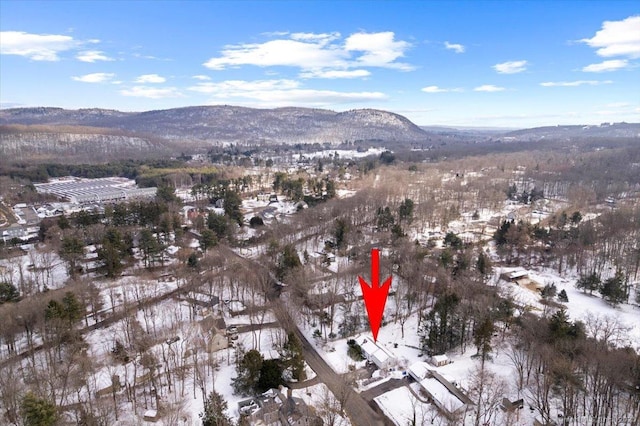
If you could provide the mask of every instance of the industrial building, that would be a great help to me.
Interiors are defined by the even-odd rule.
[[[91,179],[68,177],[49,181],[51,182],[40,184],[34,184],[37,191],[41,193],[53,194],[77,204],[98,203],[106,203],[124,201],[140,198],[150,198],[155,196],[157,191],[157,187],[145,188],[138,188],[134,180],[116,177]]]

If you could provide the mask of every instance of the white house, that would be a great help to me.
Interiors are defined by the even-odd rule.
[[[373,362],[379,369],[386,369],[395,366],[397,363],[397,358],[391,351],[380,344],[378,344],[369,339],[365,338],[361,344],[362,351],[368,361]]]
[[[433,402],[446,416],[450,417],[462,412],[474,404],[463,392],[442,376],[432,369],[425,363],[420,361],[413,364],[409,367],[409,375],[418,382],[423,390]]]

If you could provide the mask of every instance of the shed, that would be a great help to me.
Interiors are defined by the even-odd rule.
[[[431,363],[435,366],[440,367],[449,364],[450,362],[448,358],[445,354],[441,354],[443,355],[437,355],[431,356]]]
[[[159,418],[157,410],[151,409],[146,411],[145,411],[143,416],[143,420],[151,422],[155,422],[159,420]]]

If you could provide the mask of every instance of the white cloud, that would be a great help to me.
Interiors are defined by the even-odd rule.
[[[125,96],[136,97],[140,97],[153,99],[172,98],[183,97],[184,95],[180,93],[178,89],[174,87],[165,87],[135,86],[128,89],[124,89],[120,90],[120,93]]]
[[[257,80],[253,81],[235,80],[230,80],[214,83],[212,82],[200,83],[195,86],[189,87],[190,90],[202,93],[213,94],[230,97],[248,92],[278,90],[287,90],[299,88],[300,83],[294,80],[284,79],[279,80]]]
[[[498,92],[503,91],[506,89],[503,87],[501,87],[493,85],[482,85],[473,89],[474,91],[481,92]]]
[[[212,103],[219,102],[227,102],[231,99],[236,103],[245,103],[249,101],[253,106],[257,101],[260,105],[269,106],[300,105],[310,105],[321,106],[339,103],[362,102],[387,99],[386,94],[379,92],[344,92],[329,90],[323,90],[303,88],[298,81],[286,79],[278,80],[258,80],[254,81],[232,80],[217,82],[204,82],[188,88],[192,91],[212,95]]]
[[[461,92],[464,90],[461,88],[455,88],[451,89],[445,88],[440,88],[439,86],[431,85],[433,86],[428,86],[421,89],[424,92],[429,93],[433,93],[454,92]]]
[[[354,70],[318,70],[302,72],[300,75],[301,78],[323,78],[327,79],[348,78],[362,78],[370,76],[371,72],[367,70],[361,69],[356,69]]]
[[[229,46],[224,48],[220,57],[212,58],[203,65],[213,70],[223,70],[230,67],[237,67],[243,65],[253,65],[262,67],[277,66],[285,66],[298,67],[304,69],[320,69],[330,67],[345,67],[347,55],[338,49],[328,49],[317,43],[304,42],[293,40],[271,40],[261,44],[248,44]]]
[[[33,34],[20,31],[4,31],[0,33],[0,54],[23,56],[36,61],[57,61],[60,59],[58,54],[75,48],[78,44],[71,36],[47,34]]]
[[[97,61],[113,61],[114,59],[107,56],[102,51],[94,50],[85,51],[78,53],[76,57],[79,61],[93,63]]]
[[[304,41],[311,42],[316,42],[321,45],[325,45],[331,42],[340,38],[340,32],[334,32],[332,33],[322,33],[318,34],[314,33],[293,33],[289,36],[294,40]]]
[[[608,108],[622,108],[631,106],[631,104],[627,102],[616,102],[612,103],[609,103],[605,105]]]
[[[405,71],[409,71],[415,68],[409,64],[394,62],[399,58],[403,57],[405,52],[411,45],[405,41],[396,41],[394,32],[381,32],[379,33],[358,33],[350,35],[345,41],[344,49],[348,52],[355,51],[364,52],[360,57],[356,58],[356,62],[362,66],[395,68]]]
[[[191,78],[202,81],[207,81],[211,80],[211,77],[204,75],[195,75]]]
[[[248,65],[264,67],[284,66],[298,68],[307,73],[316,73],[320,76],[329,71],[344,71],[366,67],[392,68],[407,71],[414,68],[410,65],[397,61],[411,45],[407,42],[395,39],[394,32],[381,32],[377,33],[355,33],[347,37],[342,44],[339,43],[340,33],[299,33],[287,34],[289,38],[281,38],[267,41],[263,43],[250,43],[225,46],[219,56],[211,58],[202,65],[213,70],[221,70]],[[342,78],[352,78],[363,75],[362,70],[355,73],[344,73]],[[340,78],[338,73],[325,78]]]
[[[604,21],[602,27],[592,38],[579,40],[598,50],[595,52],[600,56],[604,57],[625,56],[632,58],[640,58],[640,15],[629,17],[620,21]]]
[[[451,43],[448,41],[444,41],[444,45],[446,49],[452,50],[456,53],[464,53],[466,49],[462,44]]]
[[[596,86],[597,85],[610,84],[613,82],[610,80],[606,80],[602,81],[596,80],[577,80],[579,81],[561,82],[544,82],[540,83],[540,86],[547,87],[576,87],[586,85]]]
[[[521,60],[517,61],[509,61],[497,64],[493,66],[494,70],[499,73],[504,74],[513,74],[522,72],[526,70],[527,62],[526,60]]]
[[[613,71],[629,67],[629,61],[625,59],[616,59],[614,60],[607,60],[600,63],[592,64],[586,66],[581,70],[584,72],[604,72]]]
[[[272,31],[270,32],[264,32],[260,34],[267,37],[280,37],[289,35],[291,33],[288,31]]]
[[[135,81],[135,83],[146,84],[150,83],[155,84],[163,83],[166,82],[166,78],[162,77],[157,74],[148,74],[144,75],[140,75]]]
[[[109,81],[116,75],[112,73],[92,73],[80,76],[73,76],[72,79],[79,82],[90,83],[103,83]]]

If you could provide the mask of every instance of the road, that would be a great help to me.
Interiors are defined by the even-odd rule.
[[[342,395],[348,395],[344,404],[343,408],[353,425],[372,426],[394,426],[392,422],[383,415],[375,411],[370,404],[347,383],[343,377],[336,373],[318,353],[313,346],[303,334],[287,309],[281,298],[277,295],[271,298],[273,303],[272,307],[279,324],[288,332],[294,332],[302,344],[305,360],[315,372],[319,380],[327,386],[339,401]],[[252,264],[255,268],[260,269],[265,268],[251,258],[246,258],[227,248],[229,253],[234,255]]]
[[[352,424],[357,425],[369,425],[374,426],[393,425],[386,418],[378,413],[357,393],[352,388],[344,379],[334,371],[318,353],[313,346],[301,332],[280,300],[277,300],[277,306],[274,310],[277,318],[282,326],[286,328],[288,332],[293,331],[302,343],[305,360],[308,364],[315,372],[321,382],[325,384],[339,401],[346,392],[347,394],[346,401],[343,408],[350,419]]]

